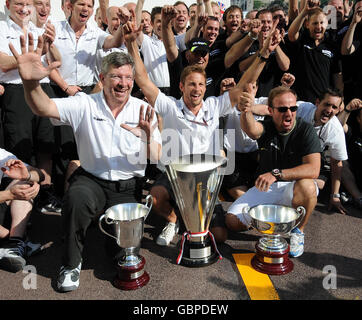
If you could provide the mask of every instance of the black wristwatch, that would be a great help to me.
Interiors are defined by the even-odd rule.
[[[273,176],[278,180],[276,181],[281,181],[282,179],[282,171],[279,169],[273,169],[271,172]]]
[[[257,58],[258,57],[262,60],[260,61],[267,62],[268,61],[268,57],[265,57],[260,54],[260,52],[258,52],[257,54]]]

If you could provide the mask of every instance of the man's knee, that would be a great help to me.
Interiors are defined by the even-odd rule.
[[[244,225],[237,217],[237,216],[233,214],[227,213],[225,216],[225,223],[228,229],[235,232],[245,231],[248,230],[248,226]]]
[[[294,191],[293,198],[313,199],[317,197],[317,190],[316,185],[313,179],[303,179],[296,181],[294,187]]]
[[[152,195],[153,199],[153,208],[157,211],[161,209],[165,204],[165,203],[169,202],[170,198],[170,196],[167,190],[164,186],[155,186],[151,188],[150,193]]]

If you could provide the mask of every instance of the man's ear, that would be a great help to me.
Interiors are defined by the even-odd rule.
[[[319,107],[320,101],[317,97],[315,104],[318,108],[318,105]]]
[[[182,93],[183,93],[184,87],[183,83],[181,81],[179,84],[179,88]]]

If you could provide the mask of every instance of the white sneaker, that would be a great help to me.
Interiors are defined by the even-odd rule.
[[[59,291],[63,292],[67,292],[75,290],[79,287],[79,281],[81,266],[81,261],[77,268],[71,269],[67,268],[63,266],[61,268],[58,276],[57,283],[57,287]]]
[[[173,239],[176,234],[177,234],[179,229],[179,225],[178,221],[175,223],[168,222],[165,227],[162,231],[160,235],[158,237],[156,241],[157,244],[161,246],[168,246]]]
[[[299,230],[301,229],[297,228],[295,228],[291,231],[290,244],[290,250],[289,255],[292,257],[298,257],[302,255],[304,251],[304,233]]]

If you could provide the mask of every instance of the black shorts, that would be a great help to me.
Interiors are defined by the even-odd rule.
[[[241,153],[235,152],[235,169],[233,173],[229,175],[225,175],[223,180],[222,189],[227,190],[235,187],[242,186],[246,186],[250,188],[254,186],[255,176],[256,170],[258,166],[257,157],[257,151],[246,153]]]
[[[24,94],[23,85],[4,84],[5,92],[2,98],[2,119],[4,130],[4,137],[5,149],[14,154],[20,159],[31,164],[32,157],[37,153],[42,153],[53,154],[55,150],[54,137],[54,128],[49,119],[50,118],[40,117],[32,113],[31,109],[26,103]],[[44,91],[50,97],[54,96],[51,88],[49,84],[40,84]]]
[[[0,225],[6,228],[10,228],[11,223],[11,219],[10,206],[9,206],[4,202],[5,203],[0,203]]]
[[[175,196],[171,185],[167,175],[164,171],[155,182],[152,186],[163,186],[168,192],[170,199],[170,203],[173,208],[177,209],[175,211],[179,218],[180,218],[179,210],[177,204]],[[215,207],[211,220],[210,224],[210,228],[217,227],[226,227],[225,220],[225,213],[226,213],[223,209],[221,204],[216,204]]]

